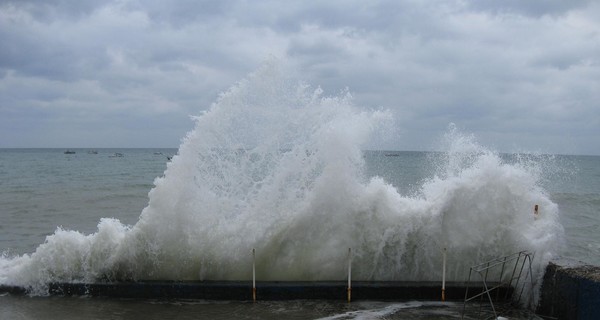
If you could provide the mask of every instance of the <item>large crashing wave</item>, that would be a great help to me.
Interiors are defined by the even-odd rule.
[[[448,280],[465,280],[470,265],[523,250],[535,251],[534,270],[537,279],[562,238],[562,228],[558,222],[558,208],[540,186],[541,174],[537,164],[527,161],[508,164],[496,153],[478,145],[472,138],[450,129],[442,166],[421,187],[418,195],[404,196],[380,177],[365,177],[362,149],[374,131],[392,118],[388,111],[363,111],[353,106],[349,93],[327,98],[322,91],[296,81],[274,63],[268,64],[221,95],[208,111],[195,118],[196,126],[185,138],[174,158],[149,194],[149,203],[134,226],[125,226],[115,219],[101,219],[96,233],[89,235],[59,229],[30,255],[0,259],[0,283],[23,286],[42,292],[49,282],[85,282],[157,279],[190,280],[242,280],[251,278],[251,250],[256,249],[257,279],[262,280],[340,280],[346,277],[348,247],[353,249],[353,280],[441,280],[442,248],[448,249]],[[535,221],[531,211],[535,203],[544,209],[541,217]]]

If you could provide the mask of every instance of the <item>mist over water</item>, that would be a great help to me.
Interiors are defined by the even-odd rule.
[[[0,259],[0,283],[25,286],[41,294],[49,282],[84,282],[159,279],[186,280],[251,280],[251,250],[256,249],[258,280],[343,280],[346,276],[348,247],[353,249],[353,280],[441,280],[442,248],[448,249],[448,280],[464,281],[471,265],[523,250],[535,251],[534,268],[535,278],[540,278],[545,265],[562,246],[563,230],[558,221],[558,209],[542,186],[543,163],[524,158],[508,163],[495,152],[479,145],[474,137],[462,133],[451,124],[444,139],[442,152],[432,156],[432,178],[408,189],[398,188],[382,177],[368,175],[362,150],[371,137],[389,126],[393,116],[385,110],[364,111],[354,106],[349,92],[327,97],[321,90],[299,82],[275,63],[268,63],[221,95],[208,111],[195,118],[196,126],[183,140],[178,152],[150,192],[148,204],[135,225],[127,226],[115,219],[102,218],[95,233],[86,235],[79,232],[59,229],[31,254]],[[536,203],[542,208],[540,217],[534,220],[533,207]]]

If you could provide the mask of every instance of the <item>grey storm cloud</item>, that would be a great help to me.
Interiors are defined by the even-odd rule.
[[[398,135],[391,138],[386,148],[428,150],[451,122],[473,133],[485,143],[505,152],[520,149],[562,153],[600,153],[600,114],[597,102],[600,98],[600,5],[592,1],[487,1],[312,1],[211,1],[107,0],[87,1],[53,0],[0,1],[0,147],[153,146],[176,146],[193,124],[188,118],[208,108],[223,91],[260,66],[269,56],[275,56],[296,67],[304,81],[333,95],[348,88],[358,107],[390,109],[395,115]]]
[[[500,13],[510,13],[527,15],[536,17],[540,17],[546,15],[562,15],[574,9],[585,8],[592,0],[581,0],[563,1],[559,0],[531,1],[507,0],[503,1],[485,0],[471,0],[467,2],[471,8],[487,12]]]

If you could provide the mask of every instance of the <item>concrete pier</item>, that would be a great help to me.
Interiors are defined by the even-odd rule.
[[[253,281],[134,281],[127,282],[71,283],[53,283],[48,286],[48,295],[154,299],[192,299],[253,301]],[[540,292],[540,299],[535,314],[550,319],[600,319],[600,267],[587,265],[580,262],[569,260],[555,260],[547,266]],[[297,282],[257,281],[256,286],[256,301],[305,299],[310,300],[332,300],[347,301],[348,281]],[[409,300],[442,301],[442,283],[438,281],[434,282],[390,282],[352,281],[351,300],[405,301]],[[482,292],[482,282],[445,282],[445,300],[464,301],[467,284],[470,292]],[[0,294],[6,293],[19,295],[28,294],[27,288],[15,286],[0,285]],[[511,288],[501,287],[499,292],[495,291],[494,297],[510,296]],[[494,287],[499,284],[487,282],[488,287]]]
[[[252,300],[252,283],[248,281],[188,281],[184,282],[168,281],[141,281],[137,282],[99,283],[84,284],[80,283],[56,283],[50,284],[48,294],[53,295],[72,295],[129,298],[149,298],[227,300]],[[422,300],[437,301],[441,300],[441,282],[386,282],[352,281],[352,300],[376,300],[387,301]],[[291,300],[295,299],[336,300],[345,301],[347,297],[347,281],[330,281],[328,282],[257,282],[256,287],[257,300]],[[462,301],[465,296],[466,282],[446,282],[445,295],[446,300]],[[7,292],[14,294],[27,294],[26,290],[20,287],[0,286],[0,293]],[[482,291],[481,283],[471,283],[468,290]]]
[[[578,319],[582,320],[587,319],[600,319],[600,267],[596,266],[587,265],[581,262],[569,260],[557,260],[549,264],[546,269],[541,290],[540,301],[536,313],[540,315],[560,319]]]

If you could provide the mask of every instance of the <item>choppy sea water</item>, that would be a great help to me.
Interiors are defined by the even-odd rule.
[[[57,227],[89,234],[97,231],[97,223],[102,218],[109,217],[118,219],[125,224],[132,225],[136,223],[142,210],[148,203],[148,192],[153,186],[154,179],[162,175],[168,162],[167,158],[175,154],[178,149],[99,149],[97,154],[88,154],[89,149],[74,149],[76,154],[65,155],[62,149],[2,149],[0,153],[0,204],[1,224],[0,243],[5,256],[31,254]],[[425,318],[436,319],[460,318],[463,304],[458,304],[366,302],[357,303],[300,301],[290,302],[262,302],[258,304],[231,302],[138,300],[41,297],[21,297],[5,295],[0,298],[0,309],[12,319],[76,319],[84,312],[88,318],[141,319],[151,314],[154,318],[177,317],[184,319],[201,315],[213,318],[228,318],[232,316],[243,319],[294,318],[298,319],[332,317],[336,319],[376,318],[397,319]],[[600,265],[600,240],[596,231],[600,222],[598,214],[600,207],[600,157],[588,156],[553,156],[552,165],[564,167],[546,179],[544,183],[552,200],[559,206],[561,222],[565,230],[565,246],[559,255]],[[382,177],[406,194],[417,193],[424,180],[429,179],[435,162],[431,162],[432,154],[423,152],[366,151],[364,155],[368,174]],[[507,162],[513,161],[514,155],[502,155]],[[124,157],[111,157],[116,152],[122,153]]]
[[[148,193],[153,186],[154,179],[162,175],[166,167],[167,157],[175,154],[177,149],[72,149],[76,154],[64,154],[64,149],[2,149],[0,153],[0,202],[2,206],[1,217],[3,222],[0,237],[0,247],[12,254],[32,253],[58,227],[88,234],[96,231],[99,220],[104,217],[115,218],[130,226],[137,221],[142,210],[148,204]],[[124,157],[114,157],[114,153],[121,153]],[[97,154],[87,153],[96,150]]]
[[[154,179],[163,175],[169,157],[177,153],[177,149],[157,149],[73,149],[77,154],[64,154],[65,149],[0,149],[0,218],[3,222],[0,226],[0,247],[4,253],[10,255],[31,253],[58,227],[88,234],[97,231],[97,222],[104,217],[115,218],[128,225],[136,224],[142,210],[148,203],[148,193],[153,186]],[[600,237],[596,231],[600,226],[600,156],[554,155],[552,163],[565,169],[546,178],[544,183],[553,201],[559,205],[561,224],[565,227],[566,246],[560,253],[561,257],[577,259],[591,264],[600,265]],[[428,152],[367,151],[365,155],[368,174],[381,176],[401,191],[408,194],[417,192],[422,182],[430,177],[434,164],[428,162]],[[115,152],[123,153],[125,157],[112,157]],[[99,154],[87,154],[92,150],[97,150]],[[508,162],[512,155],[503,155]]]
[[[87,149],[75,149],[72,155],[56,149],[6,149],[0,151],[0,250],[0,284],[28,287],[34,296],[43,295],[49,282],[77,282],[151,280],[250,280],[251,251],[255,248],[258,280],[345,280],[348,248],[352,248],[353,280],[440,281],[443,248],[447,248],[447,281],[464,281],[471,265],[523,250],[536,253],[531,272],[537,289],[547,261],[562,256],[597,264],[598,187],[599,157],[529,154],[500,154],[477,143],[476,139],[450,125],[439,152],[363,151],[366,143],[388,127],[391,116],[386,110],[363,111],[353,106],[350,95],[327,97],[319,90],[289,79],[271,67],[264,68],[225,92],[209,110],[196,118],[196,127],[185,137],[179,149],[101,149],[89,154]],[[58,310],[55,319],[116,306],[114,317],[131,312],[145,313],[155,307],[165,312],[203,312],[216,309],[225,316],[239,307],[245,315],[261,309],[259,318],[298,312],[308,318],[393,318],[410,311],[423,315],[438,312],[453,318],[452,304],[420,303],[344,304],[321,302],[298,304],[294,302],[249,304],[173,301],[128,301],[104,299],[77,299],[0,296],[0,308],[24,318],[36,318],[36,312]],[[538,216],[532,210],[538,204]]]

